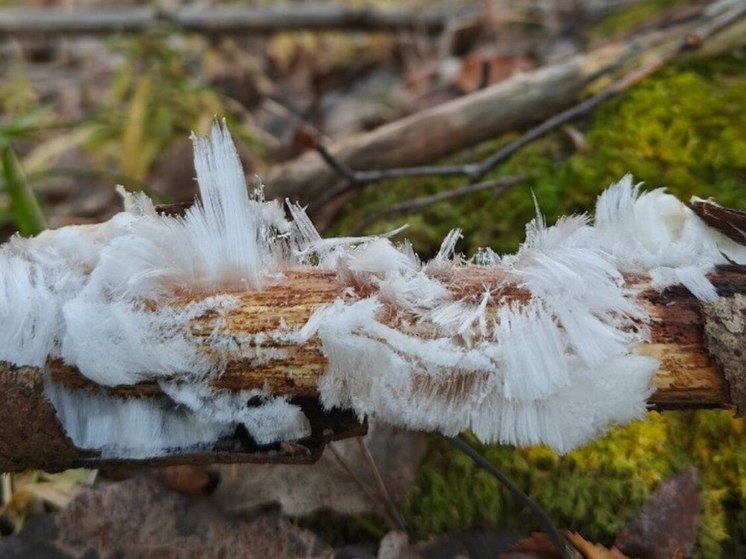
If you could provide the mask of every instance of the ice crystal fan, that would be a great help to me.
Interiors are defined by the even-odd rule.
[[[322,238],[298,204],[264,200],[261,188],[249,194],[236,150],[226,129],[216,124],[209,138],[194,138],[195,164],[201,199],[182,216],[159,215],[146,195],[123,193],[125,209],[106,223],[49,230],[32,239],[12,238],[0,251],[0,359],[12,365],[5,376],[32,367],[38,372],[44,402],[50,402],[68,440],[85,455],[105,459],[148,459],[186,453],[232,451],[237,432],[260,448],[305,449],[303,442],[341,434],[322,422],[350,427],[363,418],[451,435],[470,430],[482,441],[519,445],[544,443],[563,453],[599,436],[611,425],[642,416],[661,358],[643,350],[651,341],[651,313],[639,295],[680,284],[700,301],[713,302],[719,295],[707,275],[718,265],[746,261],[746,249],[707,226],[683,204],[661,189],[642,194],[627,176],[599,196],[594,218],[571,215],[548,227],[539,216],[527,225],[525,241],[516,254],[500,256],[486,248],[467,262],[456,252],[458,229],[447,236],[435,258],[423,264],[407,242],[397,243],[394,237]]]

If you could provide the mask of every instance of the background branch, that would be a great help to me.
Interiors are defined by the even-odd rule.
[[[119,32],[140,32],[160,27],[174,27],[206,34],[229,34],[268,33],[297,30],[319,31],[324,30],[381,32],[412,31],[435,33],[443,31],[455,20],[484,18],[486,14],[480,4],[444,9],[422,8],[418,9],[363,7],[351,7],[325,2],[310,2],[274,6],[206,5],[198,4],[169,9],[163,9],[147,6],[98,6],[94,8],[77,7],[7,8],[0,9],[0,36],[103,34]],[[567,17],[574,21],[594,22],[614,12],[638,4],[642,0],[610,0],[602,3],[586,0],[573,2]],[[541,24],[541,18],[517,14],[515,18],[530,17],[534,24]],[[527,6],[523,11],[530,11],[533,7]]]
[[[742,18],[746,13],[746,2],[723,12],[690,32],[675,45],[657,55],[649,62],[630,72],[588,99],[555,115],[529,130],[482,161],[455,165],[429,165],[371,170],[356,170],[338,159],[320,142],[314,147],[325,162],[346,180],[342,184],[327,191],[310,207],[311,211],[319,209],[323,204],[357,186],[390,179],[429,176],[465,176],[468,181],[468,186],[394,205],[384,211],[363,220],[351,233],[359,234],[368,226],[382,218],[397,214],[415,212],[433,204],[492,188],[499,188],[494,195],[503,193],[523,178],[512,177],[491,181],[477,182],[524,147],[536,141],[573,120],[588,114],[604,102],[632,87],[657,71],[683,53],[699,49],[709,37]]]
[[[608,99],[624,91],[667,64],[684,56],[712,56],[746,43],[746,26],[743,4],[717,2],[692,21],[599,47],[593,51],[535,71],[521,74],[482,90],[419,112],[371,131],[327,145],[317,145],[315,150],[270,170],[267,175],[268,195],[298,199],[311,204],[312,209],[356,186],[394,178],[427,176],[465,176],[471,184],[480,181],[485,175],[525,146],[572,120],[588,113]],[[547,119],[483,161],[457,165],[428,165],[424,164],[543,118]],[[572,105],[590,86],[610,76],[617,76],[613,83],[585,101]],[[329,192],[329,185],[335,185],[333,192]],[[345,179],[338,185],[338,177]]]
[[[430,9],[425,10],[389,8],[352,8],[329,3],[301,3],[288,6],[272,6],[254,7],[230,5],[193,5],[167,10],[144,6],[80,8],[51,8],[37,9],[7,8],[0,10],[0,35],[18,36],[41,35],[105,34],[117,32],[140,32],[166,26],[208,34],[231,34],[264,33],[293,30],[395,31],[411,29],[431,33],[440,32],[455,13]],[[467,6],[457,13],[463,15],[476,15],[482,12],[478,6]]]
[[[361,221],[349,234],[354,235],[360,234],[366,227],[383,218],[399,214],[414,213],[434,204],[458,198],[465,195],[486,190],[493,190],[494,197],[499,197],[514,186],[526,179],[525,175],[517,175],[513,176],[502,177],[473,184],[427,196],[420,197],[412,200],[392,205],[380,212]]]

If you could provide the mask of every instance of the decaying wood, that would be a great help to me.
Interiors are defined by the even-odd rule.
[[[0,362],[0,393],[4,402],[0,407],[0,457],[0,471],[12,471],[21,470],[33,464],[42,468],[56,464],[73,464],[77,458],[85,458],[85,453],[76,449],[66,436],[64,429],[58,421],[52,404],[44,398],[42,375],[38,369],[31,367],[21,367],[15,368],[4,362]]]
[[[718,27],[724,14],[709,14],[692,21],[609,44],[553,65],[530,72],[515,75],[509,79],[473,93],[419,112],[371,131],[338,141],[326,148],[328,154],[346,168],[361,171],[371,170],[385,174],[386,170],[424,165],[490,138],[544,120],[573,105],[587,92],[622,76],[636,75],[630,70],[648,66],[653,60],[668,59],[671,52],[676,52],[676,58],[717,56],[746,44],[746,20],[733,21],[722,28]],[[289,162],[275,167],[265,175],[268,197],[299,199],[309,204],[326,197],[326,191],[339,182],[340,171],[318,152],[308,152]],[[711,31],[703,45],[699,40],[685,53],[679,47],[682,40],[696,30]],[[420,172],[415,174],[440,174]]]
[[[744,343],[746,316],[746,266],[726,266],[709,276],[722,295],[716,304],[703,305],[680,286],[660,292],[644,289],[638,297],[651,319],[651,342],[643,346],[643,353],[660,359],[661,366],[654,380],[655,392],[648,402],[657,409],[728,407],[744,403],[744,362],[741,348]],[[146,464],[261,461],[307,462],[316,458],[327,440],[360,434],[361,429],[350,412],[322,412],[317,402],[317,382],[328,366],[319,342],[315,337],[302,345],[265,342],[266,346],[282,350],[283,357],[254,368],[244,361],[231,362],[215,386],[228,389],[270,388],[300,404],[311,419],[314,435],[296,445],[273,445],[259,449],[237,435],[219,442],[211,452],[185,454],[147,460]],[[0,470],[15,470],[33,466],[51,470],[74,466],[131,463],[135,461],[104,461],[91,454],[75,449],[58,423],[51,405],[43,396],[42,373],[37,369],[26,367],[16,368],[0,362],[0,391],[4,396],[4,404],[0,409]],[[300,328],[318,306],[335,301],[344,288],[333,273],[310,268],[287,271],[284,279],[262,291],[237,294],[242,304],[221,317],[221,330],[229,336],[273,331],[282,324],[290,328]],[[462,298],[483,293],[484,285],[499,279],[488,268],[464,267],[451,281],[451,287]],[[58,361],[51,361],[48,367],[54,380],[74,389],[104,391],[73,369]],[[133,386],[105,389],[110,394],[156,398],[163,397],[155,383],[143,383]],[[212,331],[216,317],[208,314],[192,323],[192,332],[198,336]],[[500,292],[504,300],[526,300],[530,295],[520,288],[509,288]],[[377,373],[372,363],[371,374]]]
[[[244,5],[204,5],[199,3],[173,8],[145,6],[99,6],[92,8],[77,6],[34,8],[7,8],[0,10],[0,36],[102,34],[118,32],[142,32],[159,26],[178,27],[184,30],[212,34],[267,33],[298,30],[310,31],[321,30],[383,32],[410,30],[431,33],[443,31],[455,20],[485,19],[486,15],[480,3],[453,8],[435,9],[431,6],[424,6],[418,9],[392,7],[348,6],[327,2],[310,2],[285,5],[248,6]],[[638,4],[642,0],[611,0],[600,3],[593,0],[575,0],[551,6],[559,19],[571,21],[574,26],[580,21],[594,22],[612,13]],[[515,18],[541,25],[546,10],[543,2],[524,2],[516,9]]]
[[[661,365],[653,381],[656,391],[648,401],[657,409],[684,409],[716,407],[732,407],[734,402],[729,385],[721,370],[716,363],[719,349],[709,346],[704,334],[705,319],[704,306],[682,287],[674,287],[661,293],[651,290],[643,293],[641,300],[651,319],[651,342],[643,347],[643,353],[661,360]],[[711,275],[711,279],[719,290],[729,290],[731,285],[746,292],[746,270],[742,266],[731,269],[724,269]]]
[[[746,212],[720,206],[720,205],[713,201],[694,198],[687,206],[708,225],[740,244],[746,243]]]

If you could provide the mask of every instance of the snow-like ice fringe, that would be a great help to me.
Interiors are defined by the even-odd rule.
[[[81,448],[100,450],[104,458],[147,458],[183,448],[196,448],[207,449],[221,437],[232,433],[237,422],[243,423],[259,445],[282,440],[290,440],[311,432],[308,420],[298,407],[288,403],[284,398],[275,398],[261,390],[242,390],[238,391],[216,390],[206,385],[199,386],[165,382],[160,385],[173,401],[107,396],[68,389],[50,381],[44,391],[55,407],[69,437]],[[247,408],[246,401],[258,398],[265,401],[263,405]]]
[[[154,456],[172,449],[207,444],[242,423],[259,443],[297,439],[310,434],[309,424],[298,407],[263,391],[264,404],[259,408],[247,406],[242,392],[231,396],[205,387],[222,372],[224,358],[234,347],[216,331],[198,338],[190,333],[189,323],[208,312],[219,315],[237,304],[237,299],[224,292],[259,289],[285,265],[302,261],[293,255],[316,238],[304,237],[312,232],[286,220],[281,203],[263,201],[261,189],[249,196],[237,152],[225,127],[215,126],[210,138],[194,138],[195,164],[202,199],[181,218],[158,216],[148,196],[124,193],[126,210],[105,224],[48,230],[32,240],[15,237],[0,250],[0,359],[15,363],[43,367],[49,358],[61,358],[101,385],[130,385],[146,379],[180,378],[182,385],[165,389],[173,401],[167,403],[144,399],[112,399],[47,384],[48,394],[74,443],[83,448],[93,448],[124,457]],[[176,303],[177,297],[195,295],[194,303]],[[205,342],[212,346],[209,354],[204,351]]]
[[[500,257],[488,249],[479,252],[475,263],[490,268],[495,279],[477,298],[460,300],[450,286],[464,263],[454,254],[459,232],[449,234],[436,258],[423,265],[408,244],[396,248],[387,238],[322,239],[299,206],[289,205],[290,221],[279,202],[264,202],[260,190],[249,197],[237,153],[225,127],[215,126],[209,139],[194,138],[196,171],[202,198],[183,218],[158,216],[144,194],[125,194],[125,211],[102,225],[73,227],[46,232],[31,240],[14,238],[0,250],[0,360],[43,367],[49,358],[58,356],[101,385],[131,384],[155,378],[172,401],[170,405],[133,399],[112,400],[66,390],[49,380],[47,391],[75,444],[103,451],[110,456],[148,457],[178,448],[206,446],[242,423],[260,443],[307,436],[310,425],[297,407],[270,393],[229,393],[210,388],[210,381],[220,374],[227,358],[263,359],[255,343],[239,347],[221,333],[219,319],[215,331],[196,337],[187,326],[206,312],[219,316],[239,303],[229,292],[261,289],[269,280],[281,280],[284,267],[312,262],[335,271],[345,297],[318,309],[297,333],[277,332],[286,342],[318,335],[330,365],[319,385],[324,405],[350,407],[359,414],[406,427],[454,433],[470,429],[482,440],[523,445],[544,442],[563,453],[602,433],[610,424],[626,422],[642,415],[657,361],[638,354],[638,345],[647,339],[646,317],[624,280],[623,273],[648,274],[656,288],[682,283],[703,301],[718,296],[704,274],[721,262],[746,262],[746,250],[705,226],[687,207],[661,189],[641,194],[628,176],[599,196],[594,223],[584,216],[567,217],[548,228],[539,215],[527,227],[527,239],[516,254]],[[500,299],[507,285],[524,291],[528,298]],[[260,394],[264,403],[248,408],[247,399]],[[193,303],[177,303],[178,297],[194,294]]]
[[[365,265],[370,244],[353,250],[348,260],[368,272],[367,280],[377,288],[377,295],[350,303],[339,302],[318,311],[312,319],[331,367],[319,386],[324,405],[351,407],[362,416],[370,416],[400,425],[452,434],[471,429],[481,440],[515,444],[545,443],[563,453],[600,435],[611,423],[625,423],[642,415],[658,361],[638,354],[639,344],[648,339],[647,319],[632,290],[624,285],[623,273],[650,275],[653,286],[660,289],[680,283],[705,302],[718,296],[705,274],[727,261],[746,262],[746,249],[707,227],[685,205],[661,189],[641,194],[628,175],[599,197],[593,225],[587,216],[566,217],[547,229],[540,214],[527,227],[526,240],[515,255],[500,257],[488,249],[480,252],[476,262],[502,272],[502,282],[487,286],[479,303],[455,300],[439,279],[462,264],[452,256],[458,232],[448,235],[437,258],[423,266],[411,258],[396,268]],[[527,303],[491,301],[492,295],[509,285],[525,289],[532,295]],[[392,327],[379,321],[393,307],[410,322]],[[370,253],[370,263],[380,262],[381,246]],[[427,324],[428,340],[417,337]]]

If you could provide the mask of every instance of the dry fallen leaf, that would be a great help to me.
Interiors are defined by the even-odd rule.
[[[3,559],[97,557],[101,559],[155,557],[162,559],[242,558],[247,559],[284,558],[331,559],[332,551],[322,540],[309,531],[297,527],[277,514],[267,514],[250,520],[222,513],[209,498],[189,496],[172,492],[153,479],[134,478],[125,481],[80,490],[60,513],[54,517],[44,516],[29,522],[29,527],[16,535],[0,539],[0,555]]]
[[[156,478],[161,481],[169,488],[180,493],[189,494],[204,494],[212,492],[217,486],[220,480],[220,475],[208,465],[175,465],[158,469],[153,472]]]
[[[535,533],[513,544],[505,553],[499,555],[499,559],[563,559],[545,533]]]
[[[695,545],[699,527],[700,507],[700,490],[697,473],[694,468],[690,468],[671,480],[661,483],[644,506],[638,517],[631,522],[617,537],[615,545],[628,555],[641,559],[670,559],[679,553],[686,557],[691,557]]]
[[[630,559],[615,547],[609,549],[599,544],[595,544],[586,540],[577,533],[566,532],[565,535],[570,543],[580,552],[585,559]]]
[[[562,559],[562,557],[546,534],[542,533],[536,533],[515,543],[506,553],[499,555],[500,559]],[[580,534],[571,532],[564,532],[565,537],[575,550],[578,556],[584,559],[630,559],[614,547],[609,549],[601,545],[587,541]]]

